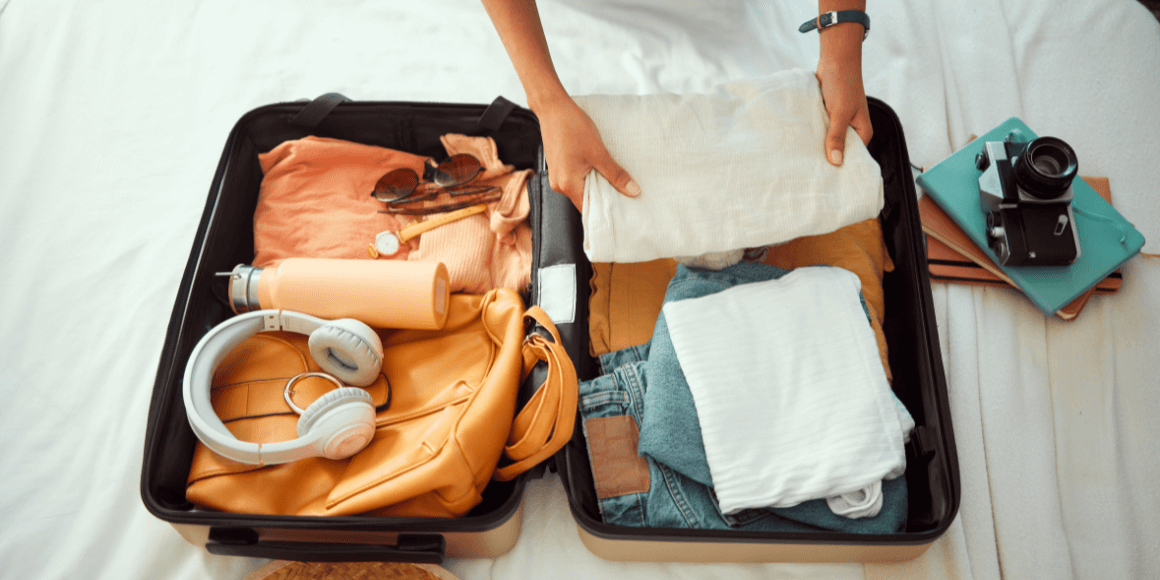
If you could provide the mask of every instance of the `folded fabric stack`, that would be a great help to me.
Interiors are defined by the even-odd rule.
[[[802,268],[791,272],[762,264],[743,262],[718,271],[678,267],[650,342],[601,356],[603,375],[581,384],[581,403],[601,512],[606,522],[632,526],[764,530],[824,529],[865,533],[897,532],[906,520],[903,442],[914,423],[888,386],[856,275],[833,267]]]
[[[815,75],[799,68],[764,77],[724,83],[707,94],[622,96],[599,95],[576,97],[576,102],[593,119],[610,153],[640,184],[641,194],[633,199],[621,195],[595,171],[586,178],[583,207],[584,249],[591,262],[637,262],[674,257],[720,267],[740,260],[740,250],[780,243],[802,236],[822,234],[877,216],[885,203],[880,168],[855,132],[848,128],[843,165],[834,167],[825,159],[824,141],[829,122]]]
[[[801,267],[793,271],[740,260],[769,246],[825,236],[858,224],[874,226],[884,203],[881,170],[855,132],[848,128],[844,163],[837,168],[826,161],[823,145],[829,122],[816,78],[807,71],[791,70],[763,78],[724,83],[705,95],[585,96],[575,99],[595,122],[610,152],[642,187],[638,198],[624,197],[596,172],[587,177],[583,204],[584,250],[592,263],[626,264],[673,258],[680,264],[667,289],[649,341],[600,356],[603,375],[581,385],[581,407],[601,512],[606,522],[635,526],[765,530],[823,529],[871,533],[897,532],[907,519],[904,441],[915,423],[891,392],[881,331],[881,274],[890,258],[851,261],[873,262],[869,309],[859,275],[835,266]],[[594,295],[610,308],[594,307],[597,329],[612,329],[611,289]],[[629,304],[630,322],[653,316]],[[881,248],[880,229],[871,226],[873,243],[865,247]],[[616,336],[593,335],[604,345]]]

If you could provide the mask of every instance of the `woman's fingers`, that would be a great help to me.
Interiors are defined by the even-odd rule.
[[[566,196],[582,212],[585,179],[592,170],[596,170],[622,194],[634,197],[639,194],[640,188],[628,173],[614,160],[604,144],[595,125],[585,112],[568,99],[557,103],[540,114],[544,149],[549,171],[549,182],[553,190]]]
[[[864,145],[868,145],[873,136],[873,128],[869,117],[868,106],[863,99],[863,106],[854,117],[850,124],[855,130],[861,139]]]
[[[846,130],[850,125],[853,115],[847,116],[844,111],[838,111],[836,107],[830,107],[830,122],[825,141],[825,148],[828,161],[835,166],[839,166],[842,164],[845,147]]]
[[[865,146],[868,145],[873,135],[873,129],[869,117],[868,108],[863,97],[861,107],[853,111],[835,106],[829,109],[830,123],[825,140],[825,150],[829,161],[832,165],[839,166],[843,163],[847,128],[853,128]]]
[[[553,165],[552,160],[548,159],[549,175],[549,184],[552,189],[558,193],[563,195],[571,201],[578,211],[582,211],[584,175],[580,174],[578,178],[575,171],[567,171],[561,165],[558,170],[552,171]]]

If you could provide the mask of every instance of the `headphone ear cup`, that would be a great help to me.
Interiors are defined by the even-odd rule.
[[[383,349],[381,340],[376,332],[363,322],[349,318],[330,321],[313,331],[308,340],[309,350],[316,363],[324,370],[335,376],[345,384],[357,386],[368,386],[378,378],[382,367]]]
[[[375,430],[375,413],[373,397],[361,388],[343,387],[327,393],[308,406],[303,412],[297,424],[297,431],[300,438],[319,436],[323,444],[323,456],[329,459],[345,459],[362,450],[372,440]]]

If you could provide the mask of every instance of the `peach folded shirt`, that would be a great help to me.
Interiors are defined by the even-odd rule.
[[[287,141],[258,157],[264,175],[254,216],[254,265],[261,267],[291,257],[374,259],[367,249],[381,232],[396,232],[426,216],[405,216],[382,213],[383,204],[370,195],[376,183],[385,173],[400,168],[411,168],[421,175],[427,157],[386,148],[321,137],[310,136],[297,140]],[[501,199],[488,204],[488,211],[435,228],[408,242],[391,259],[439,261],[447,266],[453,292],[482,293],[501,286],[522,292],[530,282],[532,235],[527,219],[529,208],[527,184],[533,170],[518,170],[500,161],[492,138],[448,134],[440,138],[448,155],[467,153],[479,158],[484,170],[471,184],[500,187]]]

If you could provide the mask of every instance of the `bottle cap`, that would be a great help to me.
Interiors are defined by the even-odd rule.
[[[231,271],[229,290],[231,307],[235,314],[240,314],[260,309],[258,291],[258,284],[262,269],[250,265],[240,264]]]

